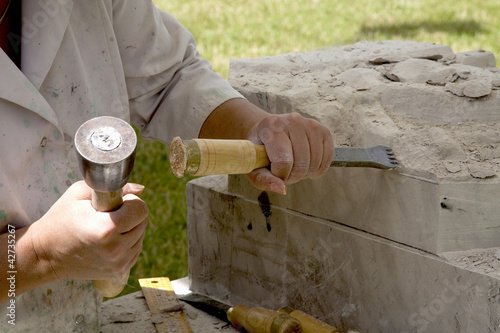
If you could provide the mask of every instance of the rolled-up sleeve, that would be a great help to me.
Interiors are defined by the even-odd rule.
[[[242,98],[243,96],[233,89],[227,81],[213,72],[210,63],[200,57],[196,49],[196,43],[191,33],[184,28],[173,16],[156,8],[151,0],[118,0],[113,2],[113,24],[122,60],[129,98],[132,123],[139,128],[143,137],[156,139],[168,143],[176,136],[187,138],[197,137],[205,119],[219,105],[232,98]]]

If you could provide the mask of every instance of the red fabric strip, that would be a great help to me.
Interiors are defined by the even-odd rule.
[[[0,46],[4,51],[13,61],[18,67],[20,66],[21,46],[21,0],[0,0],[0,18],[1,22],[0,27]]]

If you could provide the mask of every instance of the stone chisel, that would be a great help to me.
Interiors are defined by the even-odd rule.
[[[255,144],[247,140],[224,140],[204,139],[182,140],[177,136],[171,143],[169,159],[172,171],[179,178],[187,174],[197,176],[224,174],[245,174],[262,167],[267,167],[270,163],[264,146]],[[350,147],[336,147],[334,158],[330,166],[339,167],[366,167],[384,169],[394,169],[399,167],[398,163],[391,148],[384,146],[375,146],[366,148]]]
[[[250,333],[303,333],[302,326],[300,322],[295,318],[285,313],[262,308],[258,307],[250,308],[244,305],[238,305],[233,307],[203,295],[195,294],[190,294],[179,297],[179,299],[225,322],[231,323],[237,330]]]

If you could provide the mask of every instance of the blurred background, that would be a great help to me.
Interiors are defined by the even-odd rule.
[[[438,1],[428,0],[308,0],[153,0],[157,6],[173,15],[195,36],[201,56],[210,61],[215,72],[227,79],[230,58],[251,58],[311,50],[333,46],[349,45],[362,40],[379,40],[394,39],[414,40],[449,45],[456,52],[485,49],[500,57],[500,0],[442,0]],[[187,276],[186,212],[185,185],[191,178],[176,179],[171,173],[165,145],[140,139],[135,167],[131,180],[147,186],[142,197],[148,204],[150,211],[148,228],[141,256],[131,272],[130,284],[122,294],[140,290],[137,278],[166,276],[172,280]]]

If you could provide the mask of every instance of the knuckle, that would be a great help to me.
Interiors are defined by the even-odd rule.
[[[269,123],[268,125],[271,130],[272,131],[276,133],[284,130],[284,125],[282,119],[279,115],[273,115],[269,117]]]
[[[301,116],[301,115],[296,112],[291,112],[289,118],[293,121],[303,121],[305,118]]]
[[[322,132],[326,129],[325,126],[320,123],[314,119],[305,119],[306,125],[312,129],[313,130],[317,131]]]
[[[293,160],[284,158],[282,159],[280,159],[273,162],[273,167],[280,170],[287,169],[291,169],[293,165]]]
[[[301,178],[308,174],[309,170],[309,165],[305,163],[297,163],[299,164],[295,164],[292,170],[292,173],[295,175],[293,176],[301,177]]]
[[[305,118],[301,115],[295,112],[288,114],[287,120],[290,124],[291,126],[295,127],[299,126],[303,126],[307,120],[307,118]]]

